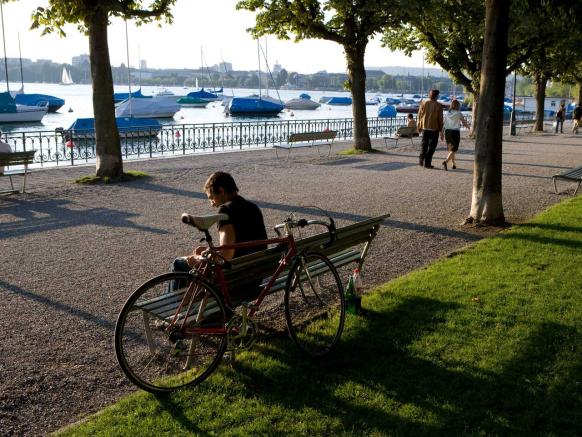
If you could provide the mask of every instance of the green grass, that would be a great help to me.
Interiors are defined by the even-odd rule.
[[[449,258],[386,284],[363,298],[367,317],[349,316],[339,352],[318,362],[301,356],[289,339],[266,338],[250,351],[239,355],[234,369],[224,365],[201,386],[160,399],[140,391],[128,396],[80,425],[64,430],[69,435],[187,435],[432,435],[580,435],[582,423],[582,198],[572,199],[548,210],[529,222],[482,241]]]
[[[150,178],[151,176],[145,172],[134,170],[131,170],[124,172],[122,178],[99,177],[101,176],[91,175],[83,176],[75,180],[75,183],[88,185],[93,184],[107,184],[115,182],[121,182],[128,181],[145,178]]]
[[[337,152],[338,155],[346,155],[344,156],[358,155],[370,153],[383,153],[382,151],[374,148],[372,148],[368,151],[359,149],[356,149],[352,147],[352,148],[345,150]]]

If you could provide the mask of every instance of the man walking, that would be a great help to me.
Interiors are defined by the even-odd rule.
[[[572,133],[577,134],[581,123],[582,115],[582,111],[581,102],[578,102],[573,112],[573,122]]]
[[[422,149],[419,158],[419,165],[429,168],[435,168],[432,164],[432,158],[438,144],[439,134],[442,141],[444,139],[443,128],[443,112],[442,105],[437,102],[439,90],[434,89],[429,91],[429,100],[424,101],[421,105],[418,114],[418,127],[422,132]]]

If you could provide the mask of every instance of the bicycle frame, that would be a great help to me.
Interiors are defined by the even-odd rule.
[[[214,252],[219,252],[227,250],[248,248],[273,244],[284,244],[288,245],[287,251],[282,254],[279,264],[268,283],[264,285],[255,301],[249,308],[248,317],[252,317],[258,310],[262,302],[267,295],[277,279],[297,254],[297,249],[293,235],[290,232],[287,236],[283,237],[246,242],[220,246],[213,246],[211,241],[209,241],[209,248]],[[223,266],[210,259],[206,259],[200,263],[195,269],[195,275],[206,280],[212,273],[218,286],[218,291],[223,297],[227,306],[231,308],[233,304],[224,275]],[[181,324],[181,330],[187,334],[205,333],[206,334],[224,334],[226,331],[225,327],[207,328],[187,328],[187,319],[195,314],[190,314],[193,304],[191,297],[194,292],[194,283],[192,283],[186,292],[178,308],[170,325],[170,327],[174,326],[177,321],[182,310],[186,305],[188,306],[186,314]],[[198,322],[205,309],[205,302],[201,302],[198,312],[196,321]]]

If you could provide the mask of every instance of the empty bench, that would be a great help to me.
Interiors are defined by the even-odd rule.
[[[383,137],[387,151],[388,151],[390,143],[397,147],[399,139],[404,138],[409,138],[413,147],[414,145],[413,137],[419,137],[418,131],[416,127],[400,126],[396,132],[391,135],[385,136]]]
[[[296,241],[297,251],[309,250],[318,252],[327,256],[335,267],[339,268],[353,263],[361,270],[372,242],[376,235],[382,223],[390,214],[383,215],[336,229],[336,239],[330,247],[325,246],[329,241],[329,233],[323,233]],[[281,258],[281,249],[275,247],[231,260],[232,268],[222,271],[229,289],[242,288],[246,285],[256,287],[257,282],[261,280],[261,287],[268,283],[270,276],[276,269]],[[147,330],[149,318],[153,317],[170,322],[179,306],[186,290],[182,289],[136,304],[137,309],[142,309],[145,324]],[[288,271],[284,271],[277,279],[270,291],[272,293],[285,290]],[[318,262],[308,266],[310,272],[315,278],[325,270]],[[205,318],[217,310],[216,306],[208,305],[205,310]],[[236,296],[232,296],[234,306],[242,302],[236,300]]]
[[[26,177],[29,172],[28,167],[33,162],[36,151],[32,150],[32,151],[5,153],[0,153],[0,167],[23,166],[23,169],[11,170],[6,170],[0,174],[0,177],[5,176],[10,179],[11,190],[0,191],[1,193],[6,194],[18,193],[20,191],[15,190],[12,176],[23,176],[23,183],[21,192],[24,193],[26,189]]]
[[[333,143],[337,135],[337,131],[330,131],[295,133],[289,135],[286,144],[278,144],[274,146],[278,159],[278,149],[288,149],[287,160],[290,157],[291,149],[301,147],[316,147],[318,152],[318,156],[321,156],[319,147],[324,146],[329,146],[328,156],[330,156]]]
[[[558,194],[557,185],[556,181],[559,180],[557,179],[578,183],[573,195],[576,195],[582,183],[582,166],[569,170],[565,171],[552,177],[556,194]]]
[[[514,120],[514,124],[516,132],[516,133],[519,131],[526,130],[526,132],[531,133],[535,125],[536,121],[535,119],[516,119],[518,120]]]

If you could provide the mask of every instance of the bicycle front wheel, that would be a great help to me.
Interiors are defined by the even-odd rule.
[[[291,269],[287,279],[285,295],[285,313],[288,331],[292,339],[301,350],[311,356],[320,356],[331,352],[337,344],[342,334],[345,317],[345,308],[343,287],[337,271],[328,258],[321,254],[315,253],[309,253],[298,256]]]
[[[161,275],[145,283],[132,294],[122,309],[116,324],[114,342],[117,359],[123,371],[130,380],[141,388],[155,394],[167,393],[185,386],[198,384],[208,377],[217,366],[225,350],[227,342],[225,326],[227,320],[225,308],[222,299],[209,284],[186,273],[175,272]]]

